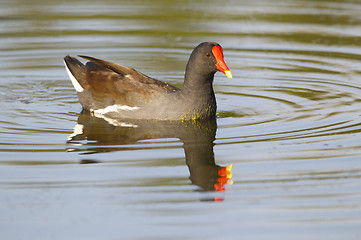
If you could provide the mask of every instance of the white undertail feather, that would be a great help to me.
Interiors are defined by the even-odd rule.
[[[67,66],[67,65],[64,60],[64,64],[67,72],[72,83],[74,87],[77,92],[83,92],[84,90],[76,79],[71,72]]]

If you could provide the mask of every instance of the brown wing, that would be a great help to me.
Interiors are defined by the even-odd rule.
[[[79,56],[92,62],[101,67],[109,69],[123,77],[128,78],[129,81],[142,83],[147,85],[150,88],[156,90],[163,90],[170,91],[179,90],[179,89],[173,86],[156,79],[147,76],[136,70],[132,68],[127,67],[114,63],[99,59],[92,57],[81,55],[79,55]]]
[[[178,91],[179,89],[173,86],[158,80],[149,77],[141,73],[134,69],[123,66],[96,58],[85,56],[79,56],[92,62],[86,64],[86,80],[90,90],[95,101],[103,102],[106,104],[112,104],[117,103],[130,106],[138,106],[146,103],[150,101],[159,94],[170,92]]]

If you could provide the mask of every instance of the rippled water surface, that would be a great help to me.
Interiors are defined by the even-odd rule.
[[[1,239],[301,239],[361,239],[361,1],[295,1],[172,1],[41,1],[15,1],[1,0],[0,5],[0,224]],[[182,85],[185,65],[192,49],[201,41],[217,41],[223,46],[225,59],[233,74],[232,80],[217,72],[214,84],[218,106],[218,118],[214,121],[195,122],[113,121],[83,114],[75,92],[62,64],[62,58],[67,54],[86,54],[134,67],[146,74],[178,86]],[[224,168],[232,164],[233,170]]]

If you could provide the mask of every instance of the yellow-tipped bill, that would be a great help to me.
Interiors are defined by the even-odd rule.
[[[212,49],[212,52],[215,58],[217,63],[216,64],[217,69],[221,72],[225,74],[228,78],[232,78],[232,75],[227,65],[225,64],[223,56],[223,51],[222,47],[218,46],[214,46]]]
[[[225,75],[229,78],[232,78],[232,75],[231,71],[227,70],[229,71],[225,71]]]

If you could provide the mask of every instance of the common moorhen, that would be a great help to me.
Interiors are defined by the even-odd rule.
[[[229,79],[233,77],[223,58],[223,49],[219,44],[212,42],[205,42],[198,45],[193,51],[187,64],[186,69],[183,88],[180,89],[169,84],[147,76],[134,69],[92,57],[79,55],[81,57],[90,61],[85,65],[75,58],[69,55],[64,58],[66,69],[78,95],[80,102],[84,109],[91,112],[96,116],[112,118],[174,120],[190,120],[212,118],[216,117],[216,101],[212,85],[215,72],[220,71],[225,74]]]

